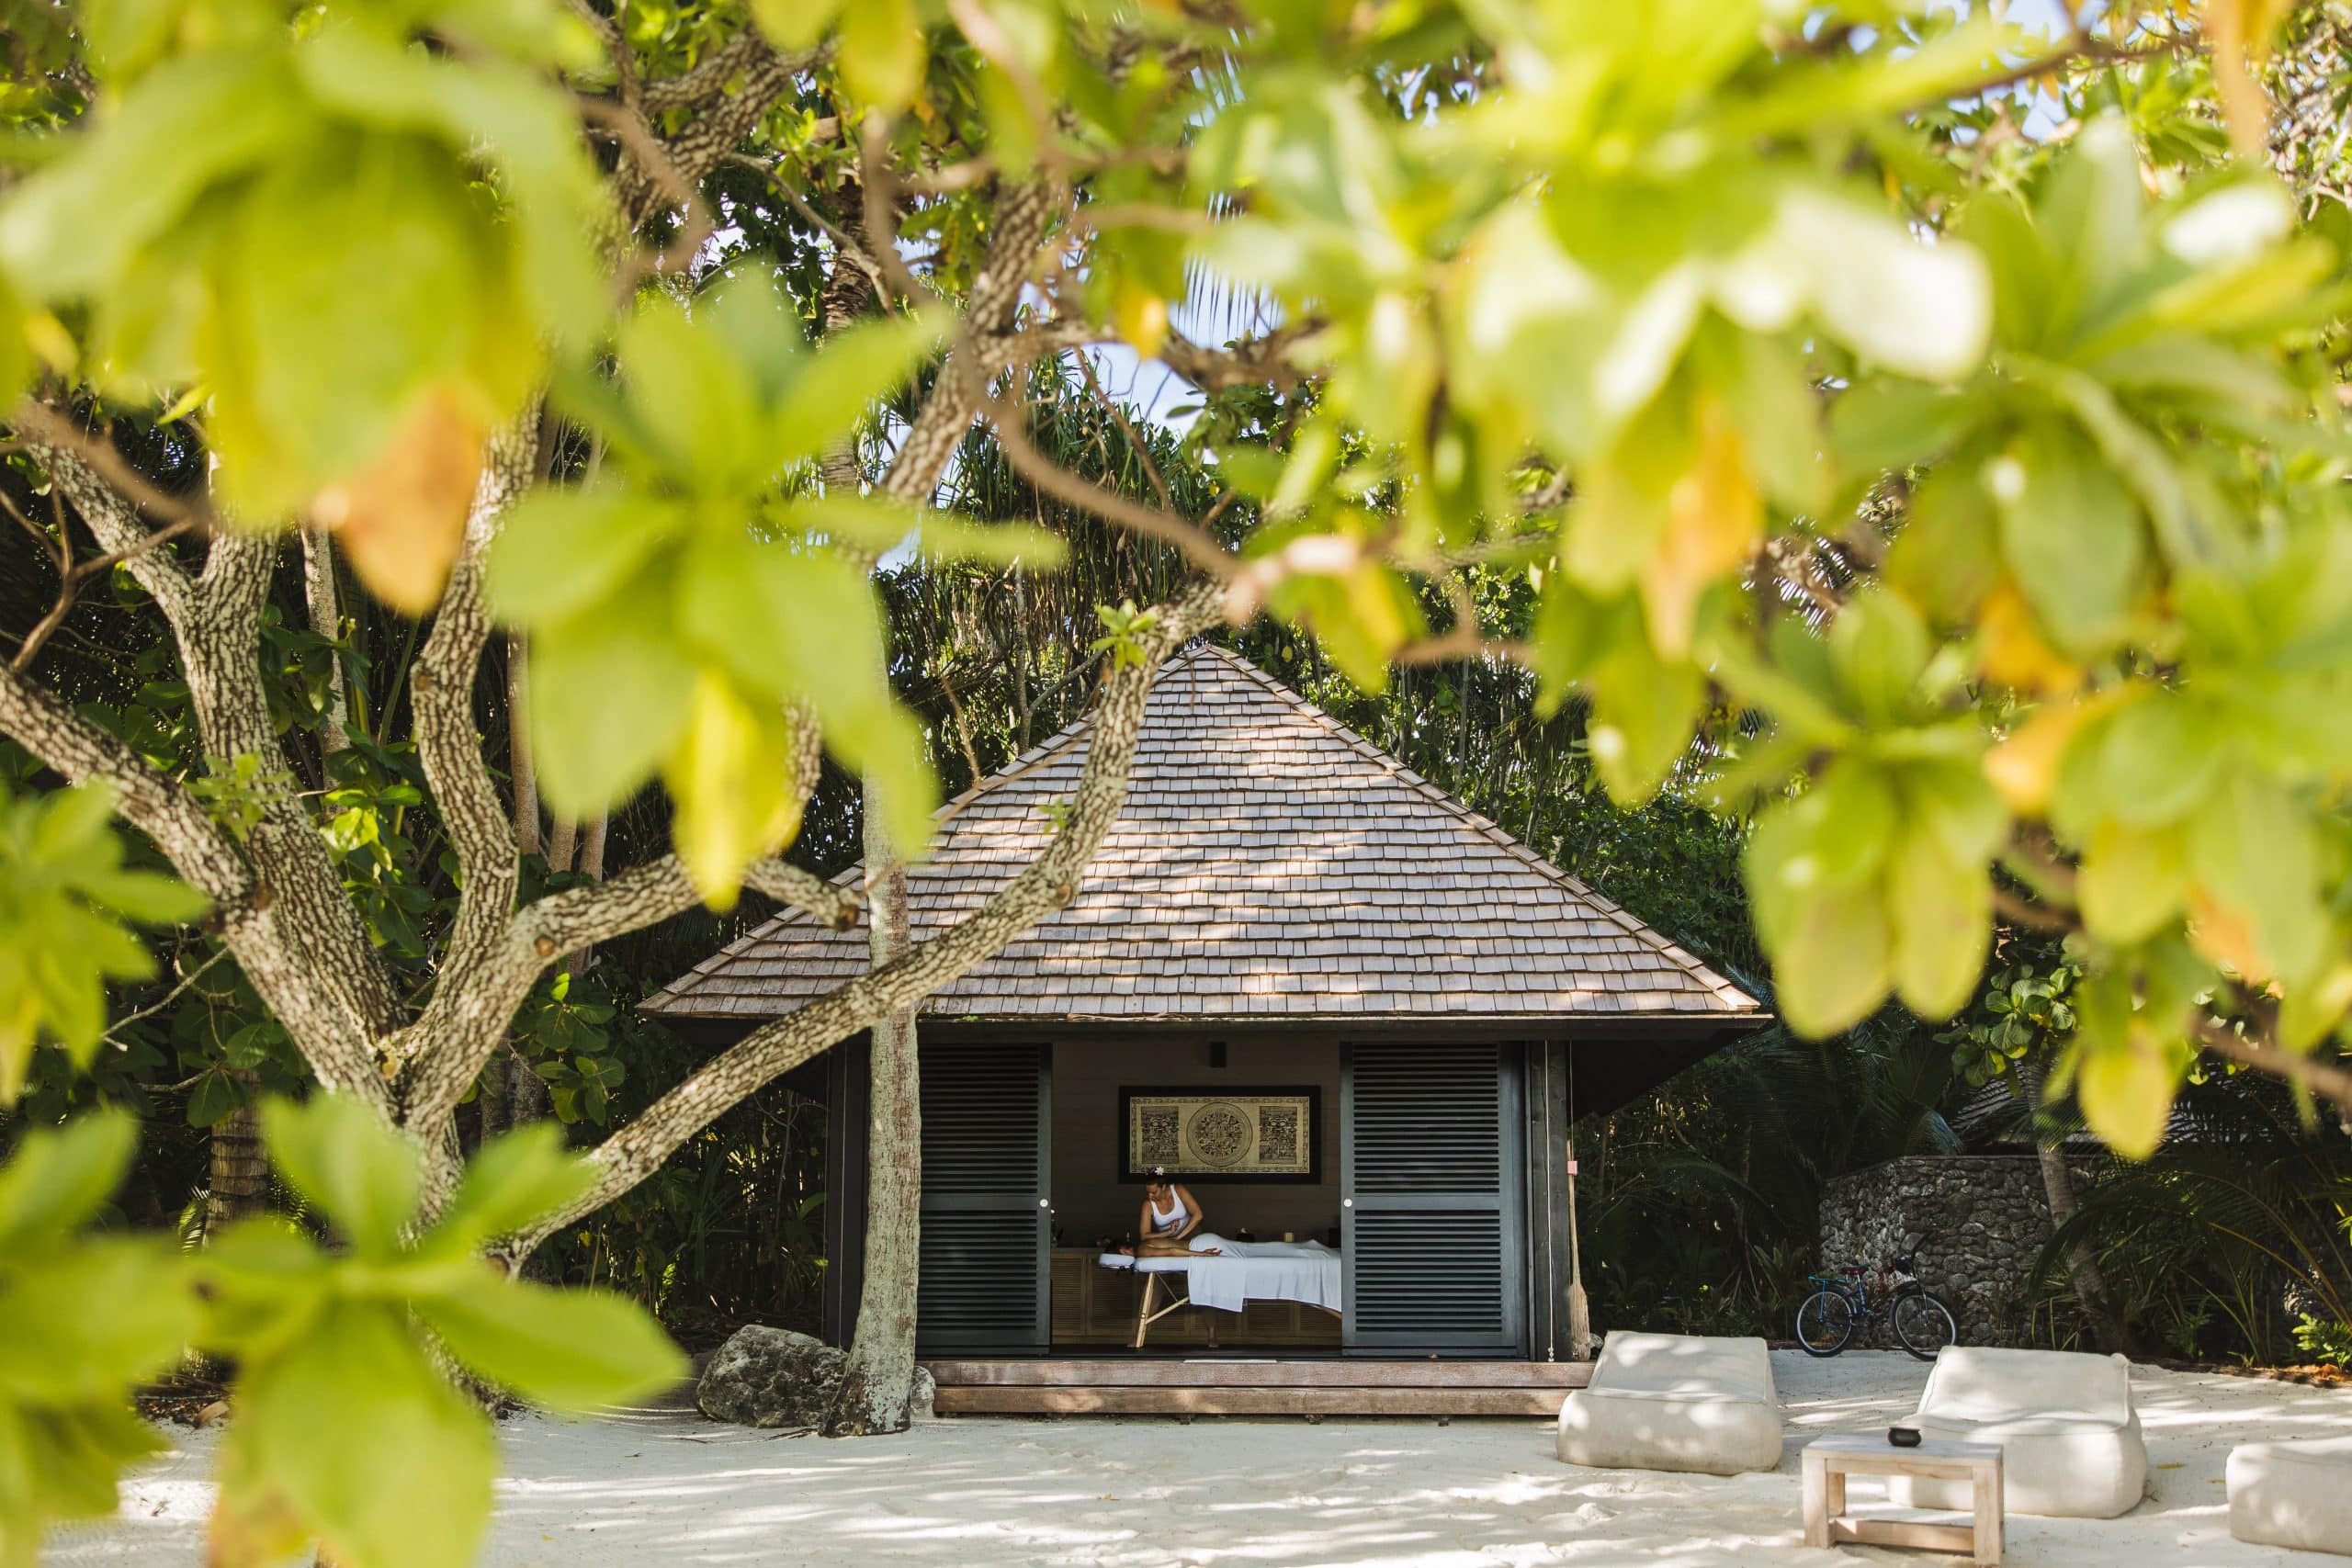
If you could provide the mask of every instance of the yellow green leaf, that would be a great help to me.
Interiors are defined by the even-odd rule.
[[[734,906],[743,871],[752,861],[784,847],[798,829],[802,797],[794,774],[793,721],[779,708],[756,706],[724,676],[706,669],[695,682],[684,732],[664,766],[664,779],[677,807],[672,833],[692,881],[709,907],[722,911]]]

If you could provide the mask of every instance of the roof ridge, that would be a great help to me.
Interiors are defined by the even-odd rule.
[[[1204,645],[1268,688],[1271,694],[1301,710],[1328,728],[1352,749],[1405,784],[1461,819],[1464,827],[1595,906],[1599,912],[1687,971],[1709,989],[1726,999],[1761,1006],[1734,983],[1617,903],[1540,854],[1499,824],[1427,780],[1402,760],[1365,738],[1242,655],[1215,645]]]

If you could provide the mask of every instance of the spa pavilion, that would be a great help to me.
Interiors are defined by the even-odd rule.
[[[987,964],[928,998],[921,1012],[923,1174],[919,1346],[939,1381],[942,1413],[1032,1409],[1354,1412],[1553,1410],[1587,1367],[1571,1361],[1564,1303],[1571,1267],[1568,1125],[1620,1105],[1768,1020],[1757,1001],[1695,957],[1233,653],[1201,645],[1170,660],[1149,699],[1128,800],[1070,903]],[[910,910],[917,939],[974,910],[1040,849],[1084,761],[1090,726],[1081,719],[943,807],[933,854],[911,872]],[[787,911],[725,948],[650,998],[647,1010],[695,1038],[719,1045],[835,987],[865,967],[865,936]],[[860,1295],[867,1062],[855,1042],[831,1054],[826,1337],[846,1343]],[[1194,1192],[1214,1233],[1281,1254],[1282,1272],[1231,1257],[1164,1274],[1103,1265],[1135,1232],[1143,1178],[1157,1166]]]

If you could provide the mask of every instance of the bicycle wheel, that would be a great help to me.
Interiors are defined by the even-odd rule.
[[[1820,1290],[1808,1296],[1801,1304],[1796,1314],[1796,1336],[1802,1348],[1809,1354],[1818,1358],[1833,1357],[1846,1348],[1855,1330],[1855,1314],[1852,1303],[1847,1296],[1835,1291]]]
[[[1957,1343],[1957,1325],[1952,1313],[1941,1300],[1931,1293],[1922,1291],[1903,1295],[1894,1302],[1890,1316],[1893,1331],[1899,1343],[1915,1358],[1931,1361],[1942,1348]]]

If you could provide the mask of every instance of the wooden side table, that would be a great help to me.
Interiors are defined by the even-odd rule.
[[[1802,1450],[1804,1538],[1807,1546],[1857,1543],[1969,1553],[1979,1568],[1991,1568],[2001,1562],[2004,1545],[2002,1449],[1997,1445],[1928,1439],[1913,1448],[1895,1448],[1881,1437],[1839,1436],[1815,1439]],[[1844,1518],[1847,1480],[1855,1475],[1916,1477],[1973,1483],[1973,1520],[1967,1525],[1887,1519]]]

